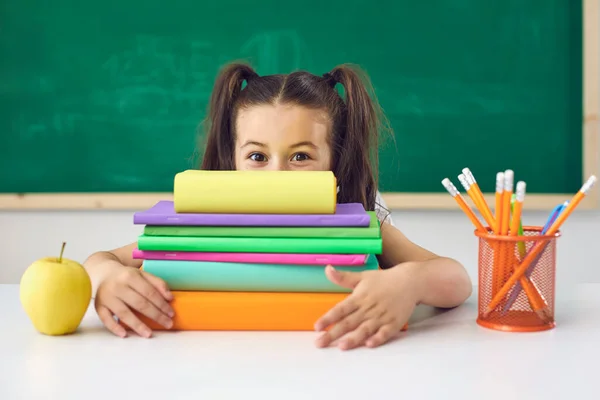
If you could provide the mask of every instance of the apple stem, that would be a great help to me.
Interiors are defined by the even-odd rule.
[[[60,255],[58,261],[60,264],[62,261],[62,259],[64,251],[66,244],[66,242],[64,242],[63,241],[61,250]]]

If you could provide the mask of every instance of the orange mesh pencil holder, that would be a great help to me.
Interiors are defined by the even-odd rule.
[[[513,332],[531,332],[552,329],[555,325],[554,315],[556,254],[556,240],[560,235],[559,231],[553,235],[541,235],[542,227],[524,226],[522,236],[504,236],[474,231],[479,240],[478,271],[478,314],[477,323],[481,326],[492,329]],[[536,245],[544,247],[528,266],[526,272],[515,283],[492,311],[486,315],[486,311],[492,300],[508,280],[529,251]]]

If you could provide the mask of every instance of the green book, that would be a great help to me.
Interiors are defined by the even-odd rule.
[[[274,292],[351,292],[351,289],[339,286],[329,281],[324,272],[325,265],[264,264],[258,263],[216,262],[169,260],[144,260],[143,270],[165,281],[171,290],[190,291],[251,291]],[[368,255],[366,264],[358,266],[336,266],[336,270],[349,271],[360,271],[375,270],[379,268],[378,261],[375,255]]]
[[[170,251],[213,252],[238,252],[261,253],[300,253],[323,254],[382,254],[382,238],[291,238],[237,237],[198,237],[176,236],[150,236],[142,234],[138,238],[138,250]]]
[[[144,228],[144,235],[151,236],[177,236],[200,237],[301,237],[328,238],[328,237],[337,238],[379,238],[381,233],[380,230],[380,225],[375,212],[368,212],[370,219],[370,225],[367,227],[297,227],[285,226],[279,227],[247,226],[169,226],[147,225]]]

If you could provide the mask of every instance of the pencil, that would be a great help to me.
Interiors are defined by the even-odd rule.
[[[480,202],[478,198],[467,180],[466,176],[463,174],[459,174],[458,177],[459,181],[465,190],[465,191],[471,199],[475,207],[483,217],[482,208]]]
[[[532,308],[539,318],[545,321],[549,319],[550,313],[546,302],[537,288],[526,276],[522,276],[518,281],[525,292]],[[512,216],[512,223],[509,232],[510,236],[517,236],[519,230],[519,226],[521,218],[523,203],[525,198],[526,186],[525,182],[519,181],[516,187],[516,196],[514,204],[514,212]],[[514,249],[511,249],[513,257],[514,257]],[[516,266],[511,262],[512,267]]]
[[[506,170],[504,173],[504,185],[502,199],[502,211],[501,216],[500,235],[507,235],[508,233],[510,217],[510,206],[511,198],[513,193],[514,177],[514,172],[511,170]]]
[[[520,262],[525,255],[526,253],[526,249],[525,244],[522,240],[517,243],[520,257],[519,262]],[[519,236],[523,236],[524,234],[523,226],[521,221],[519,221],[518,227],[518,231],[517,235]],[[513,194],[511,201],[511,213],[515,214],[514,213],[513,209],[516,196]]]
[[[447,177],[442,180],[442,184],[448,192],[455,200],[463,211],[469,218],[478,231],[487,232],[483,225],[472,210],[468,205],[458,190],[454,185]]]
[[[509,169],[504,172],[504,181],[501,210],[501,218],[498,222],[499,226],[499,235],[506,236],[508,233],[510,217],[510,204],[513,191],[514,172]],[[499,253],[497,266],[498,284],[497,288],[499,289],[504,283],[512,268],[509,266],[511,258],[509,252],[510,247],[508,242],[498,242],[498,253]]]
[[[515,200],[513,205],[513,209],[511,222],[509,232],[511,236],[517,236],[519,229],[520,222],[525,195],[526,189],[526,183],[522,181],[519,181],[516,186],[516,196],[513,196]]]
[[[483,315],[486,317],[493,311],[515,283],[525,272],[530,264],[542,250],[546,247],[546,243],[542,242],[537,242],[518,267],[499,291],[492,299]],[[597,179],[593,174],[582,186],[580,190],[575,194],[569,204],[558,217],[548,230],[546,234],[550,236],[554,235],[557,231],[595,184]]]
[[[497,223],[497,229],[495,229],[495,233],[499,234],[500,230],[499,227],[499,223],[502,217],[502,201],[504,189],[504,172],[498,172],[496,176],[496,184],[495,207],[495,219]]]
[[[498,172],[496,175],[496,185],[495,208],[495,220],[496,222],[494,232],[496,235],[500,235],[500,226],[502,219],[502,211],[504,188],[504,172]],[[497,245],[492,247],[493,251],[492,289],[492,297],[496,294],[500,287],[500,271],[499,267],[501,262],[500,257],[500,243],[497,243]]]
[[[598,180],[593,174],[584,184],[578,192],[574,195],[572,199],[569,203],[559,215],[547,231],[547,235],[553,235],[557,232],[559,228],[570,215],[583,199],[589,192],[596,182]]]
[[[463,168],[462,171],[466,179],[466,180],[474,194],[474,195],[478,200],[479,204],[480,212],[483,217],[492,230],[496,230],[494,228],[496,222],[492,213],[485,199],[473,174],[469,168]]]

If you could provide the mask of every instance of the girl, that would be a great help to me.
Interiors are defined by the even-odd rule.
[[[374,347],[387,342],[401,330],[417,304],[425,304],[437,307],[456,307],[471,295],[471,281],[463,266],[455,260],[437,255],[411,242],[396,228],[387,214],[377,189],[377,138],[384,120],[375,98],[369,96],[370,83],[356,70],[344,64],[321,76],[300,72],[283,75],[259,76],[249,65],[233,62],[222,69],[216,81],[210,101],[205,130],[207,141],[201,167],[208,170],[333,170],[339,184],[338,203],[361,202],[367,210],[376,210],[381,221],[383,253],[378,257],[382,270],[363,272],[341,272],[327,265],[325,274],[333,283],[352,289],[352,294],[316,321],[315,330],[324,331],[317,339],[316,345],[323,348],[338,339],[340,349],[348,349],[363,345]],[[139,269],[143,261],[132,258],[132,251],[138,246],[135,242],[123,247],[90,255],[84,264],[92,279],[97,313],[108,329],[118,336],[125,337],[127,332],[112,318],[117,317],[143,337],[151,337],[151,330],[135,316],[133,308],[168,328],[172,325],[173,310],[168,303],[172,298],[164,281]],[[344,96],[338,94],[336,84],[343,86]]]

